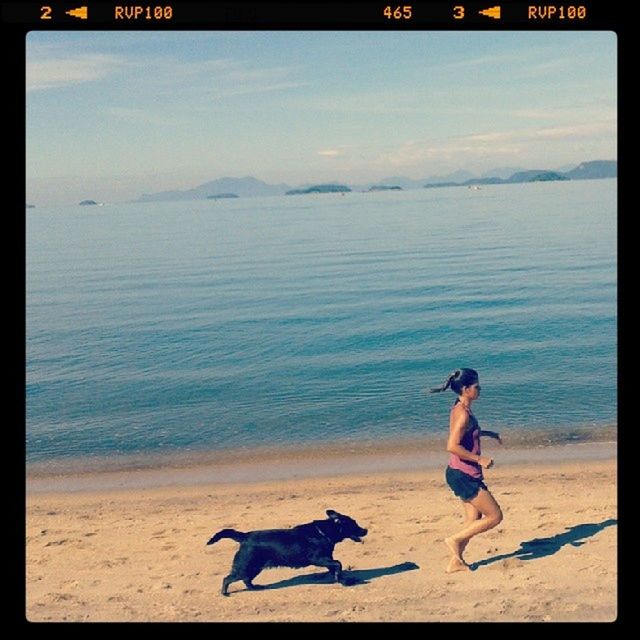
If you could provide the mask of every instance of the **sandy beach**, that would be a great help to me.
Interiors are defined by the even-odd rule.
[[[132,482],[130,473],[119,484],[93,473],[80,479],[46,478],[27,486],[26,617],[29,621],[235,621],[426,621],[431,622],[502,621],[615,621],[617,613],[617,469],[614,444],[593,456],[538,455],[532,463],[510,456],[485,473],[487,483],[503,508],[504,519],[498,528],[472,539],[464,556],[473,571],[445,574],[449,554],[442,540],[462,525],[462,506],[444,483],[442,467],[367,470],[354,459],[353,472],[346,456],[343,471],[319,476],[220,482],[186,470],[147,471],[147,482]],[[228,572],[238,543],[226,539],[208,547],[205,542],[218,530],[229,527],[244,531],[267,528],[285,528],[325,517],[326,508],[349,515],[370,531],[363,545],[347,540],[336,545],[335,557],[341,561],[354,586],[328,583],[319,567],[267,569],[255,581],[268,589],[249,593],[241,582],[232,584],[230,598],[220,595],[221,580]]]

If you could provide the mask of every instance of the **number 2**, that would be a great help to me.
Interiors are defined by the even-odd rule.
[[[52,11],[51,7],[47,6],[42,6],[40,9],[42,13],[41,14],[40,19],[43,20],[48,20],[52,19],[51,16]]]

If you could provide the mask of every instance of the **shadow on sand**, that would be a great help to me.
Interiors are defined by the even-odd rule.
[[[517,558],[521,560],[532,560],[556,554],[564,545],[580,546],[584,544],[587,538],[591,537],[610,526],[617,525],[617,519],[609,519],[599,523],[580,524],[569,528],[564,532],[548,538],[536,538],[520,543],[520,548],[513,552],[492,557],[470,564],[470,569],[475,570],[482,566],[486,566],[496,562],[510,558]]]
[[[420,568],[417,564],[410,562],[406,562],[397,565],[372,569],[360,570],[343,571],[341,583],[345,586],[354,586],[367,583],[371,580],[384,576],[396,574]],[[333,584],[332,576],[326,571],[299,576],[266,585],[260,585],[260,590],[278,589],[310,584]]]

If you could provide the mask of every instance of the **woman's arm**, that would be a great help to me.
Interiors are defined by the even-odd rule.
[[[454,407],[451,413],[450,426],[450,431],[447,443],[447,451],[456,455],[464,460],[475,462],[486,468],[492,467],[493,461],[491,458],[475,454],[462,447],[460,443],[462,440],[466,431],[468,420],[468,415],[463,408]]]
[[[481,430],[480,432],[480,436],[485,436],[490,437],[497,440],[502,445],[502,441],[500,436],[498,432]]]

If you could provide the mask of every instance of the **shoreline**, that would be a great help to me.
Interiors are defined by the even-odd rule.
[[[446,467],[448,456],[442,447],[442,439],[417,439],[321,446],[250,449],[161,457],[127,458],[129,465],[119,466],[117,460],[111,467],[108,461],[90,466],[84,461],[75,467],[71,463],[63,470],[56,466],[28,466],[25,481],[27,494],[91,492],[113,490],[135,490],[166,487],[248,484],[253,483],[401,472],[430,471]],[[486,437],[483,441],[483,452],[495,458],[495,468],[601,460],[616,460],[618,443],[614,440],[553,444],[501,445]]]

